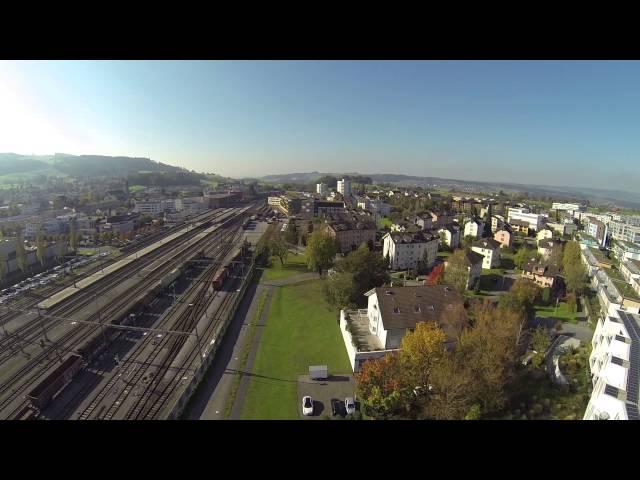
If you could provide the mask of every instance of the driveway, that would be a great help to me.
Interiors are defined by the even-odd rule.
[[[340,404],[340,413],[343,417],[346,412],[344,408],[344,401],[346,397],[354,397],[355,387],[355,381],[352,374],[335,374],[324,380],[311,380],[308,375],[299,376],[297,385],[298,397],[298,408],[300,419],[319,419],[332,416],[332,400]],[[302,416],[302,398],[307,395],[312,397],[314,405],[314,412],[312,416]]]

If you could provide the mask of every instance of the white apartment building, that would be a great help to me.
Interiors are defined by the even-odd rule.
[[[281,205],[281,197],[279,196],[269,196],[267,199],[267,203],[269,206],[278,207]]]
[[[609,233],[613,239],[632,243],[636,244],[640,244],[640,226],[634,225],[620,221],[611,220],[608,224]]]
[[[439,240],[439,236],[432,232],[421,231],[413,233],[399,233],[395,232],[387,233],[383,238],[383,257],[389,257],[391,268],[395,270],[415,269],[426,253],[427,257],[427,265],[430,266],[434,264],[436,259]]]
[[[351,182],[350,180],[342,179],[343,180],[338,180],[337,184],[337,188],[338,192],[342,194],[343,196],[347,196],[351,195]]]
[[[491,220],[491,229],[492,233],[496,233],[499,230],[503,229],[503,228],[505,224],[505,220],[503,216],[499,215],[492,215]]]
[[[553,232],[551,229],[547,228],[543,228],[536,233],[536,239],[538,243],[542,240],[550,239],[553,238]]]
[[[490,269],[498,267],[500,264],[500,248],[501,244],[495,240],[490,238],[478,240],[471,245],[471,250],[483,256],[484,258],[482,265],[482,269]]]
[[[483,232],[484,228],[484,223],[479,220],[472,220],[464,224],[464,237],[468,236],[472,236],[475,238],[480,238]]]
[[[324,183],[320,183],[316,184],[316,193],[322,196],[326,196],[327,190],[327,185]]]
[[[456,325],[463,324],[466,319],[461,295],[450,286],[442,285],[432,286],[390,287],[375,288],[365,293],[368,298],[367,309],[340,310],[340,328],[351,365],[354,372],[358,372],[364,362],[398,351],[402,340],[407,333],[414,330],[418,322],[437,322],[446,334],[445,347],[452,346],[456,341]]]
[[[529,209],[525,208],[516,208],[510,207],[508,210],[508,223],[510,223],[514,220],[516,220],[528,223],[530,229],[538,231],[544,226],[545,220],[547,217],[541,214],[530,213]]]
[[[638,411],[639,403],[640,359],[640,317],[618,309],[614,314],[599,319],[592,340],[592,352],[589,360],[593,386],[593,391],[584,415],[583,420],[640,420]]]
[[[575,203],[567,203],[553,202],[551,209],[554,210],[565,211],[573,213],[574,212],[579,211],[581,212],[586,211],[586,207],[582,205]]]
[[[441,228],[437,231],[440,237],[441,241],[449,247],[454,248],[458,248],[460,245],[460,226],[449,226]]]

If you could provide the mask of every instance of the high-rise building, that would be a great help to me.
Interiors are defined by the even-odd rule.
[[[351,181],[343,178],[342,180],[338,180],[337,184],[337,188],[338,192],[342,194],[344,196],[351,195]]]
[[[317,194],[319,194],[323,196],[325,196],[327,192],[327,185],[324,183],[320,183],[316,184],[316,190]]]

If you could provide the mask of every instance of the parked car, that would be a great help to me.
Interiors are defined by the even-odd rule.
[[[354,413],[355,411],[355,403],[353,398],[352,397],[349,397],[345,398],[345,406],[346,414],[349,415]]]
[[[302,405],[303,415],[308,416],[314,415],[313,414],[313,401],[311,397],[309,396],[304,396],[302,400]]]
[[[341,412],[341,402],[337,399],[332,399],[331,402],[332,412],[333,416],[338,416]]]

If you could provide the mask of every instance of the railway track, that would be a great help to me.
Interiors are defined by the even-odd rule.
[[[131,365],[125,372],[111,378],[81,415],[79,419],[89,419],[101,404],[104,408],[99,409],[100,419],[110,420],[119,411],[132,392],[138,389],[141,380],[148,378],[142,385],[146,387],[142,398],[135,402],[134,408],[143,409],[148,390],[152,384],[151,378],[146,376],[151,375],[150,368],[160,366],[159,371],[164,373],[164,369],[184,343],[186,337],[165,336],[153,345],[153,340],[148,337],[136,345],[135,349],[120,364]],[[211,300],[210,296],[202,295],[202,290],[208,287],[221,262],[232,248],[232,245],[218,244],[215,248],[215,256],[217,260],[205,270],[183,295],[185,302],[193,302],[194,308],[189,307],[185,309],[175,310],[164,317],[156,328],[169,329],[173,331],[183,331],[188,332],[195,318],[199,318],[202,309],[199,307],[205,297],[207,302]],[[104,406],[103,401],[122,379],[122,375],[126,376],[126,386],[119,391],[109,406]],[[158,357],[163,357],[160,364],[155,363]],[[158,378],[158,374],[154,373],[153,377]],[[152,349],[148,351],[151,343]]]
[[[57,361],[48,359],[51,352],[68,351],[98,331],[102,326],[89,327],[81,326],[68,332],[29,361],[0,385],[0,412],[8,407],[29,387],[37,382]],[[104,316],[108,318],[117,318],[130,302],[146,288],[163,275],[175,267],[179,260],[172,259],[143,282],[140,288],[134,289],[118,301],[116,306],[108,309]],[[90,286],[83,294],[85,298],[79,302],[77,295],[72,302],[66,302],[60,307],[55,307],[56,315],[64,314],[69,315],[74,313],[93,299],[94,292]],[[208,242],[207,237],[188,246],[184,253],[192,254]],[[122,281],[122,276],[115,273],[107,277],[109,286]],[[139,270],[139,264],[134,263],[131,268],[123,268],[127,275],[131,269]],[[89,317],[91,318],[100,317],[100,312]],[[101,286],[105,285],[103,280],[96,283]],[[57,320],[56,323],[60,323],[64,320]],[[37,367],[45,363],[43,368]]]

